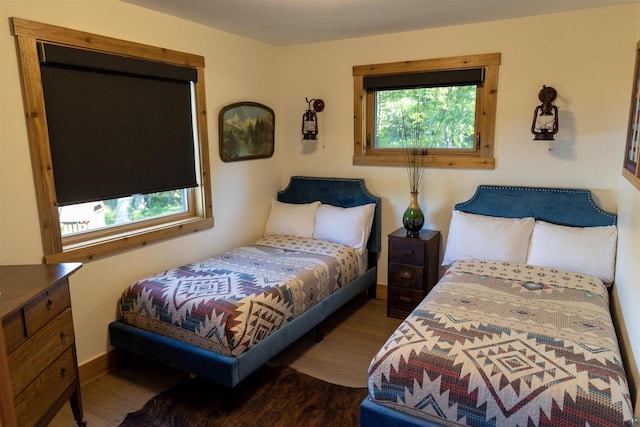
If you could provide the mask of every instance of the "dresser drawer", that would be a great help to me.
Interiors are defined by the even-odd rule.
[[[19,310],[6,317],[3,321],[2,324],[5,341],[5,350],[8,354],[15,349],[26,337],[26,328],[24,322],[23,310]]]
[[[407,314],[411,311],[422,301],[423,297],[422,291],[408,288],[396,287],[389,287],[388,292],[388,304],[392,306],[394,309],[402,311]]]
[[[37,424],[49,409],[72,384],[76,380],[75,373],[75,363],[73,352],[73,348],[69,348],[56,359],[32,382],[19,394],[14,399],[17,418],[19,426],[33,426]]]
[[[71,306],[68,282],[65,280],[40,295],[34,301],[24,306],[24,312],[27,336],[31,336],[33,334],[64,310]]]
[[[425,247],[424,242],[418,240],[412,241],[409,239],[394,239],[390,241],[389,261],[393,262],[397,262],[406,264],[423,265],[425,261]]]
[[[0,367],[0,424],[7,426],[46,427],[68,400],[76,425],[84,425],[81,395],[78,373],[71,303],[68,278],[81,267],[81,263],[63,263],[59,264],[44,264],[0,266],[0,316],[5,345],[0,345]]]
[[[71,309],[67,309],[34,335],[27,340],[8,356],[9,369],[12,379],[12,385],[14,396],[18,394],[31,382],[64,351],[74,344],[74,333]]]
[[[32,335],[49,322],[61,312],[70,306],[70,297],[68,283],[65,280],[55,287],[39,296],[20,310],[15,312],[3,320],[3,330],[5,337],[5,349],[9,354],[28,337]]]
[[[390,286],[399,286],[421,290],[423,289],[424,277],[424,267],[402,264],[391,262],[393,263],[389,263],[389,282]]]

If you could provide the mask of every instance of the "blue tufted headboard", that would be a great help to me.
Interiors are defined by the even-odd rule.
[[[598,207],[594,201],[590,190],[580,189],[483,185],[479,185],[473,197],[467,201],[455,205],[455,209],[465,212],[491,216],[514,218],[534,217],[536,219],[562,225],[583,227],[617,225],[617,214],[607,212]]]
[[[310,203],[316,201],[341,207],[352,207],[372,203],[376,204],[372,228],[366,249],[373,253],[379,253],[381,249],[381,198],[371,194],[367,188],[363,179],[355,178],[332,178],[297,176],[291,176],[288,186],[277,194],[277,200],[286,203]]]

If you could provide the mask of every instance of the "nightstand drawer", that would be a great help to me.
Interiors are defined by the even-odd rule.
[[[394,309],[406,312],[405,314],[407,314],[413,310],[423,299],[423,295],[422,291],[407,288],[395,287],[390,287],[388,290],[388,303],[392,305]]]
[[[388,287],[387,315],[391,317],[405,318],[428,293],[437,281],[438,275],[440,232],[432,230],[421,230],[417,236],[407,236],[406,229],[401,228],[389,234],[388,275],[387,273]]]
[[[392,240],[390,243],[390,247],[389,260],[392,262],[397,262],[406,264],[423,265],[425,258],[425,243],[419,240],[413,241],[409,239],[404,239],[402,240]]]
[[[389,283],[393,286],[400,286],[408,288],[411,288],[422,291],[424,279],[424,267],[402,264],[391,262],[389,265]]]

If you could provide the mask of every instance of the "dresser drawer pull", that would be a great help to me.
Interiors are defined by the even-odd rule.
[[[411,298],[404,296],[399,296],[399,300],[403,302],[411,302]]]
[[[60,377],[63,378],[65,377],[66,373],[66,367],[65,369],[64,367],[60,369]]]
[[[411,256],[415,255],[415,252],[412,250],[404,250],[406,251],[402,251],[402,255],[407,255]]]
[[[62,344],[66,344],[69,340],[70,339],[70,335],[64,332],[61,332],[60,335],[60,337]]]
[[[412,276],[411,272],[407,270],[405,270],[401,272],[400,277],[404,279],[410,279]]]
[[[53,308],[53,304],[54,304],[52,300],[50,299],[48,299],[47,304],[46,306],[48,310],[51,310]]]

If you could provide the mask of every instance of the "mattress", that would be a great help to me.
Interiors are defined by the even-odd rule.
[[[596,278],[560,270],[514,263],[482,261],[458,261],[449,268],[441,281],[396,330],[373,359],[369,369],[369,399],[378,404],[444,425],[497,426],[555,425],[560,426],[631,426],[632,408],[628,386],[609,309],[607,288]]]
[[[255,243],[228,251],[220,255],[163,272],[138,281],[126,289],[121,299],[122,321],[128,324],[229,356],[238,356],[358,276],[360,267],[359,256],[353,248],[333,242],[289,236],[266,236]]]

